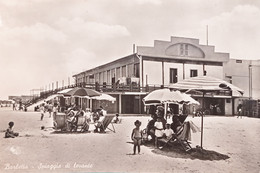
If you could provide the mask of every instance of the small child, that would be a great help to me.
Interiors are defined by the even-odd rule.
[[[165,128],[164,133],[165,135],[167,140],[170,140],[172,137],[174,133],[172,129],[171,130],[170,125],[168,122],[166,125],[166,130]]]
[[[155,147],[159,148],[157,147],[159,147],[158,143],[158,139],[162,138],[164,134],[164,131],[163,124],[160,117],[158,117],[157,120],[154,125],[155,131]]]
[[[9,122],[9,127],[6,131],[5,136],[5,138],[14,138],[18,136],[20,134],[18,133],[13,132],[13,130],[14,122]]]
[[[134,124],[135,124],[136,128],[133,129],[131,137],[134,142],[134,146],[133,150],[134,154],[133,152],[134,156],[136,153],[136,145],[138,148],[138,154],[140,154],[140,148],[142,136],[141,128],[140,130],[141,122],[138,120],[136,120]]]
[[[116,113],[116,120],[115,118],[114,123],[119,123],[119,115],[120,114]]]

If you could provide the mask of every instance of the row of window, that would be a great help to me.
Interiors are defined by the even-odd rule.
[[[177,83],[178,81],[178,69],[176,68],[170,68],[170,76],[169,74],[170,78],[170,83]],[[194,77],[198,76],[198,70],[191,69],[190,72],[190,77]]]
[[[121,77],[138,77],[140,76],[139,63],[135,63],[137,64],[130,64],[119,67],[105,71],[89,75],[85,76],[85,80],[84,77],[80,78],[78,78],[76,82],[79,83],[84,82],[89,83],[93,83],[97,82],[101,84],[103,83],[112,84],[116,82]]]

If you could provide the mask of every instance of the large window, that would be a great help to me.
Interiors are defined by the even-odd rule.
[[[116,70],[116,75],[115,79],[116,81],[119,80],[120,76],[120,67],[117,67]]]
[[[102,84],[103,82],[103,76],[101,71],[99,74],[99,84]]]
[[[110,84],[111,82],[111,75],[110,70],[107,70],[107,83]]]
[[[190,77],[194,77],[198,76],[198,71],[196,70],[190,70]]]
[[[115,77],[115,69],[111,69],[111,83],[114,84],[116,82]]]
[[[120,77],[126,77],[126,66],[122,66],[122,76]]]
[[[128,64],[127,67],[127,77],[131,77],[134,76],[134,68],[133,70],[134,66],[133,64]]]
[[[177,72],[178,72],[176,68],[170,68],[170,83],[177,83],[178,81],[177,74],[178,76]]]
[[[134,76],[136,77],[140,77],[139,73],[140,75],[139,63],[135,64],[134,65]]]

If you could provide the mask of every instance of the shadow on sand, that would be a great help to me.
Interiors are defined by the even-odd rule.
[[[225,160],[231,158],[227,155],[226,155],[219,153],[215,151],[197,148],[193,148],[190,151],[186,152],[177,144],[173,146],[167,146],[162,149],[158,149],[153,147],[155,146],[154,145],[150,143],[144,145],[151,148],[153,148],[155,149],[152,150],[153,153],[162,155],[174,158],[192,159],[207,160],[213,161],[214,160]]]
[[[111,134],[113,133],[109,131],[101,132],[86,131],[82,132],[78,131],[54,131],[49,134],[91,134],[89,133],[94,134]]]

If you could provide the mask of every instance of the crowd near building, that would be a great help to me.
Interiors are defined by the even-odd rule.
[[[220,93],[212,94],[206,97],[206,107],[210,108],[210,105],[218,105],[219,109],[218,115],[228,115],[235,114],[237,105],[242,103],[246,103],[246,100],[253,101],[253,106],[259,106],[256,100],[260,99],[260,81],[257,79],[260,74],[260,60],[251,60],[231,59],[229,53],[216,52],[214,46],[210,45],[204,45],[200,44],[198,39],[178,37],[171,37],[171,41],[165,41],[155,40],[153,47],[138,46],[137,51],[132,54],[94,68],[84,71],[73,76],[77,85],[91,86],[95,86],[96,89],[116,97],[117,101],[106,108],[111,112],[117,112],[125,114],[134,114],[145,113],[146,109],[142,101],[149,91],[160,88],[168,87],[169,85],[188,78],[205,75],[225,80],[244,90],[244,95],[238,98],[235,94],[227,95]],[[200,103],[202,98],[199,96],[194,96]],[[259,114],[257,111],[247,113]]]

